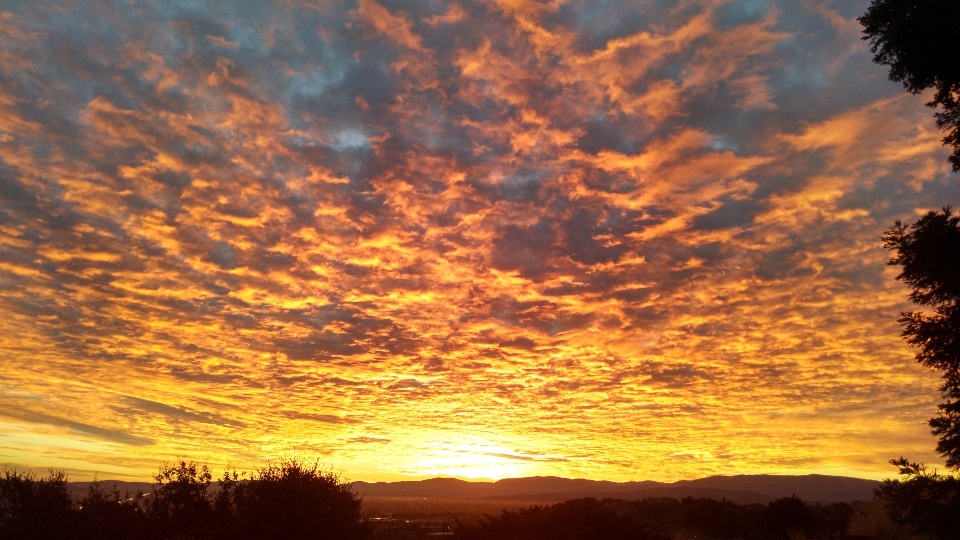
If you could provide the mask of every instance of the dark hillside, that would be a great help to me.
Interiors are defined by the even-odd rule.
[[[420,481],[388,482],[355,482],[351,485],[357,492],[376,497],[420,497],[450,499],[494,499],[527,500],[541,502],[557,502],[582,497],[631,499],[636,500],[652,497],[707,497],[721,500],[725,498],[742,504],[768,502],[774,499],[795,495],[809,501],[820,502],[848,502],[871,499],[879,483],[875,481],[846,477],[819,475],[792,476],[756,475],[716,476],[697,480],[668,483],[649,481],[623,483],[552,477],[538,477],[506,479],[495,482],[470,482],[449,478],[438,478]]]

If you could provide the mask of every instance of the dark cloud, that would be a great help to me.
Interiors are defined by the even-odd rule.
[[[545,456],[522,455],[502,453],[487,453],[486,455],[511,460],[528,461],[551,462],[568,462],[571,460],[564,458],[553,458]]]
[[[694,366],[687,365],[675,367],[651,366],[646,370],[648,375],[647,382],[651,384],[661,385],[670,388],[676,388],[685,386],[700,381],[710,381],[714,378],[707,372]]]
[[[0,416],[25,422],[66,428],[78,434],[92,437],[131,446],[147,446],[155,444],[150,439],[129,434],[121,431],[103,428],[70,420],[56,416],[24,409],[1,411]]]
[[[290,411],[283,412],[283,416],[290,419],[307,420],[317,422],[333,424],[356,424],[360,422],[359,420],[346,416],[341,416],[326,414],[322,414],[306,413]]]
[[[239,428],[245,427],[243,423],[215,414],[190,410],[146,399],[129,396],[124,396],[121,407],[126,414],[136,414],[144,412],[166,416],[172,421],[181,422],[197,422]]]
[[[496,268],[509,271],[516,271],[525,277],[536,278],[542,276],[551,270],[550,257],[554,244],[557,240],[557,235],[550,223],[545,220],[541,220],[535,224],[528,227],[513,225],[506,226],[494,243],[492,258],[492,265]]]
[[[348,439],[348,442],[354,443],[367,444],[382,444],[391,442],[391,439],[362,436],[360,437],[355,437]]]
[[[533,349],[536,345],[535,341],[525,336],[518,336],[508,340],[501,341],[499,344],[500,347],[510,347],[524,349]]]
[[[693,227],[700,229],[709,230],[748,226],[752,223],[753,219],[762,209],[761,203],[751,199],[743,200],[723,200],[720,207],[708,213],[696,217],[693,221]]]
[[[299,338],[281,338],[273,341],[273,349],[284,354],[292,360],[325,360],[337,356],[349,356],[363,351],[364,347],[355,339],[348,334],[324,331],[314,333],[307,337]]]

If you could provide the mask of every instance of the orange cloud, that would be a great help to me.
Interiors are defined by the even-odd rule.
[[[0,17],[0,334],[0,411],[0,461],[143,478],[162,460],[179,455],[242,466],[293,451],[316,454],[354,479],[445,474],[478,477],[533,475],[665,480],[734,472],[829,472],[874,477],[889,475],[885,460],[900,453],[934,463],[932,438],[920,431],[937,398],[933,375],[918,368],[898,336],[896,314],[907,306],[876,239],[887,224],[958,195],[923,102],[879,81],[848,14],[801,3],[744,5],[705,1],[665,9],[632,4],[413,2],[400,7],[363,0],[353,10],[331,3],[304,8],[289,4],[207,11],[101,1],[93,12],[12,9]]]

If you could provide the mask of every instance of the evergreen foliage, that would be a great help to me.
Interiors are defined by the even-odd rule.
[[[858,19],[864,28],[864,39],[870,41],[875,63],[889,66],[889,80],[903,83],[905,89],[916,94],[933,87],[934,93],[928,106],[941,109],[935,114],[937,126],[946,133],[943,143],[954,148],[950,160],[955,171],[960,170],[960,3],[955,0],[873,0],[865,14]]]
[[[902,457],[890,462],[899,468],[904,480],[886,480],[877,493],[889,514],[897,524],[906,526],[929,538],[936,538],[942,540],[953,540],[960,539],[960,478],[930,472],[922,464],[912,463]]]
[[[900,322],[904,328],[903,335],[910,344],[919,347],[916,358],[923,366],[943,372],[940,390],[945,400],[939,407],[937,417],[930,420],[933,433],[939,437],[937,449],[946,459],[946,465],[953,469],[960,469],[960,216],[953,215],[948,207],[939,212],[930,212],[914,224],[907,226],[898,221],[887,232],[883,238],[885,247],[895,252],[888,264],[901,267],[901,273],[896,277],[911,288],[910,298],[915,303],[932,309],[932,313],[906,312],[901,314]]]

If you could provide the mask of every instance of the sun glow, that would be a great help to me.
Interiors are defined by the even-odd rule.
[[[529,476],[532,468],[522,462],[529,457],[515,454],[510,448],[476,439],[468,443],[443,445],[436,445],[428,451],[432,455],[419,460],[413,468],[429,475],[448,476],[478,480],[485,479],[499,480],[505,478]]]

